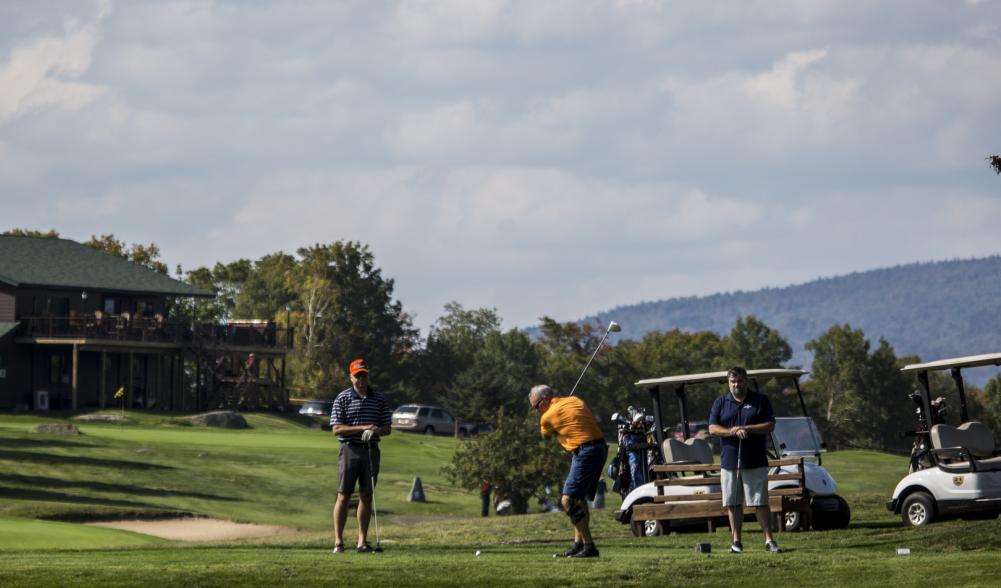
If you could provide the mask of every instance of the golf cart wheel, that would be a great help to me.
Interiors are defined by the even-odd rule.
[[[819,531],[848,528],[851,515],[850,507],[842,497],[835,495],[814,497],[811,502],[812,528]]]
[[[784,531],[797,532],[807,531],[810,527],[812,518],[810,509],[805,510],[791,511],[785,512],[784,523]]]
[[[637,537],[650,537],[664,535],[664,527],[660,520],[645,520],[643,521],[632,521],[630,525],[633,535]]]
[[[924,526],[929,524],[935,520],[935,507],[933,498],[927,492],[914,492],[907,497],[902,504],[901,513],[902,521],[905,526]]]
[[[434,435],[434,428],[431,426],[426,426],[422,432],[426,435]]]
[[[846,500],[840,496],[835,496],[838,503],[838,508],[836,516],[834,518],[834,529],[847,529],[849,526],[851,518],[851,510]]]

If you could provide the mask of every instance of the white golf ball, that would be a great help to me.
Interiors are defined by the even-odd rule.
[[[475,553],[475,557],[480,557],[481,555],[481,551],[477,550]]]

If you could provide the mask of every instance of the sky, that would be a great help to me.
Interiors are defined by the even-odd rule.
[[[1001,151],[1001,0],[741,0],[702,2],[656,0],[142,1],[5,1],[0,4],[0,228],[52,229],[79,241],[108,232],[127,242],[156,243],[166,264],[187,269],[340,240],[365,242],[415,324],[426,330],[450,300],[469,308],[495,308],[508,328],[532,326],[543,315],[567,321],[623,305],[675,297],[771,287],[903,263],[1001,254],[1001,180],[984,159]]]

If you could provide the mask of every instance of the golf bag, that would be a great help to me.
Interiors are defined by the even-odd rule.
[[[932,414],[926,416],[920,394],[917,390],[908,396],[916,403],[917,428],[907,434],[915,437],[910,458],[909,471],[913,472],[935,466],[931,453],[932,446],[930,436],[931,427],[937,424],[944,423],[947,415],[947,406],[943,397],[938,397],[930,402]]]
[[[649,480],[650,450],[652,446],[649,439],[652,417],[648,417],[645,412],[629,406],[625,415],[616,412],[611,419],[618,425],[617,430],[618,451],[609,465],[607,474],[612,481],[612,489],[624,497],[631,491]]]

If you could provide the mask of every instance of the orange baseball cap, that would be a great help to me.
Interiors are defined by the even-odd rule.
[[[362,359],[356,359],[350,363],[349,368],[349,373],[353,376],[361,372],[368,373],[369,369],[366,362]]]

